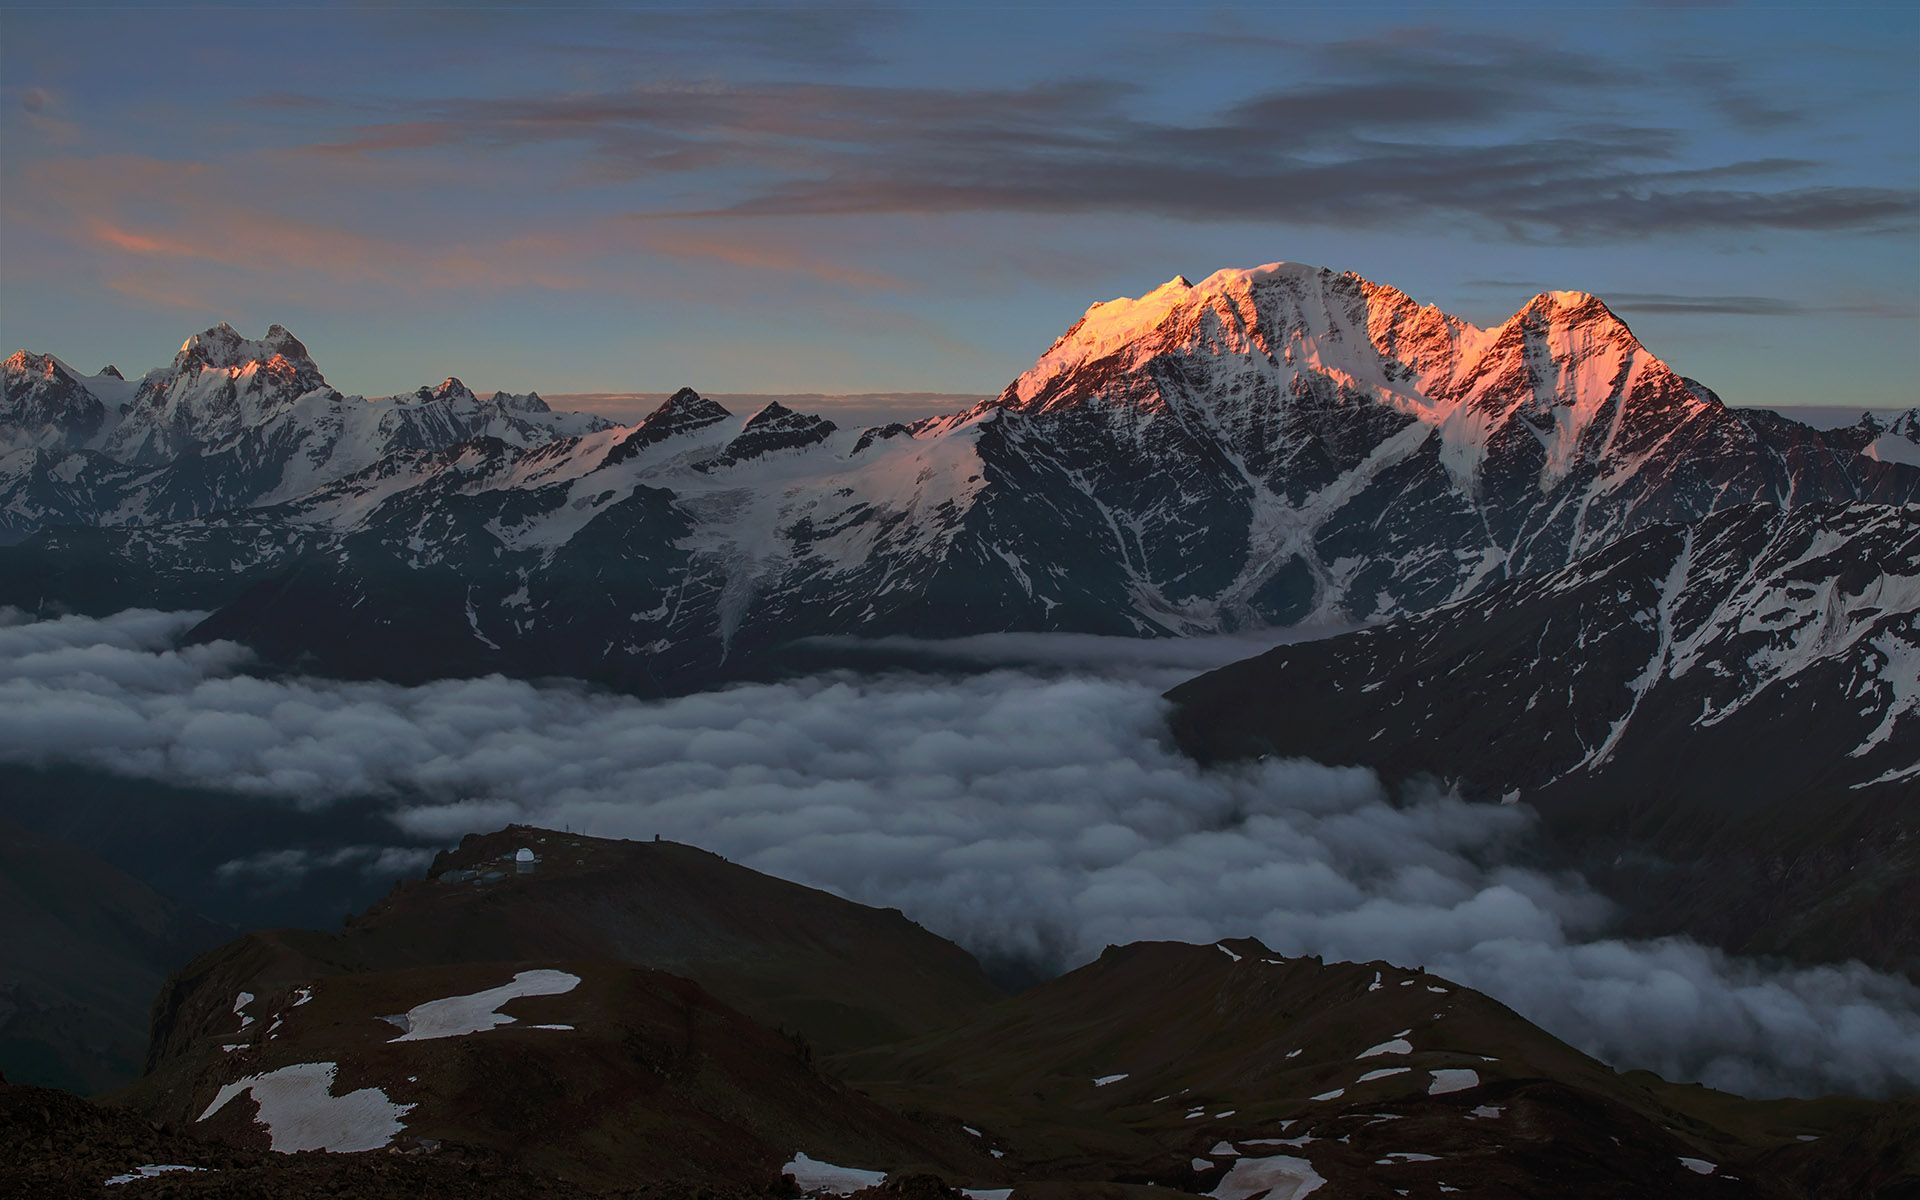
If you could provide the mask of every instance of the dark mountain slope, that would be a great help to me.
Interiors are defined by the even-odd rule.
[[[241,1013],[229,1012],[223,1032],[168,1060],[117,1099],[153,1118],[234,1145],[283,1151],[453,1147],[475,1154],[498,1153],[527,1170],[600,1189],[635,1183],[768,1187],[800,1148],[822,1161],[876,1163],[893,1169],[996,1173],[984,1154],[955,1130],[929,1130],[891,1112],[819,1071],[807,1042],[749,1020],[688,979],[636,968],[544,957],[522,962],[479,963],[322,975],[299,987],[249,995]],[[471,1021],[435,1024],[424,1009],[513,988],[516,981],[533,981],[532,993],[486,1000]]]
[[[153,1069],[114,1101],[161,1125],[148,1136],[95,1109],[43,1105],[41,1142],[10,1147],[36,1177],[74,1178],[48,1156],[91,1127],[94,1147],[72,1155],[90,1169],[173,1163],[220,1168],[139,1186],[218,1195],[225,1170],[269,1188],[277,1150],[293,1195],[330,1172],[340,1188],[427,1185],[485,1164],[607,1194],[783,1194],[782,1173],[807,1193],[847,1195],[889,1178],[893,1194],[1005,1200],[1009,1191],[1038,1198],[1305,1195],[1336,1199],[1397,1195],[1798,1197],[1891,1194],[1913,1181],[1917,1130],[1909,1107],[1854,1100],[1756,1102],[1605,1069],[1485,997],[1418,970],[1278,957],[1256,942],[1133,945],[1014,998],[964,1004],[942,1027],[928,1025],[928,989],[966,980],[972,960],[898,917],[764,878],[683,846],[614,843],[524,828],[469,842],[339,936],[252,936],[201,958],[174,979],[156,1009]],[[699,983],[632,964],[642,952],[678,962],[775,1010],[774,991],[806,999],[836,979],[835,1005],[916,1035],[830,1055],[735,1010]]]
[[[1920,506],[1849,505],[1727,510],[1691,526],[1655,526],[1584,557],[1565,569],[1501,585],[1472,600],[1335,639],[1288,646],[1205,675],[1170,692],[1179,741],[1206,760],[1275,753],[1369,766],[1396,780],[1431,774],[1482,800],[1524,800],[1654,928],[1687,930],[1741,950],[1786,952],[1804,958],[1850,957],[1910,972],[1920,965],[1914,798],[1920,790]]]
[[[1250,938],[1209,946],[1149,942],[1109,949],[1094,963],[997,1005],[958,1029],[843,1057],[833,1064],[888,1102],[966,1119],[1027,1173],[1161,1183],[1212,1196],[1263,1169],[1300,1186],[1323,1179],[1326,1195],[1683,1196],[1808,1194],[1794,1174],[1871,1192],[1896,1180],[1915,1181],[1916,1130],[1905,1125],[1893,1164],[1864,1162],[1849,1146],[1856,1122],[1883,1110],[1856,1102],[1750,1102],[1637,1072],[1617,1073],[1560,1043],[1485,996],[1433,976],[1392,966],[1282,958]]]
[[[137,1075],[143,1057],[151,997],[173,967],[230,934],[89,854],[0,820],[0,991],[0,1071],[16,1082],[95,1092],[123,1084]]]
[[[692,978],[723,1001],[770,1026],[793,1030],[826,1050],[860,1046],[950,1024],[1000,995],[969,955],[890,910],[876,910],[755,872],[696,848],[668,842],[621,842],[512,827],[494,834],[470,837],[438,859],[426,879],[404,884],[336,935],[293,930],[254,933],[195,961],[168,986],[157,1009],[151,1065],[161,1066],[215,1029],[229,1029],[231,997],[245,990],[261,997],[309,982],[318,974],[393,970],[431,965],[542,960],[594,961],[644,967]],[[523,847],[538,859],[527,867],[513,861]]]

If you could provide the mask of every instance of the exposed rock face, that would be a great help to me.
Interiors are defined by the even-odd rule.
[[[0,446],[54,450],[82,449],[97,440],[107,423],[107,407],[87,388],[85,379],[51,355],[16,352],[0,364],[0,385],[5,399],[0,404]]]

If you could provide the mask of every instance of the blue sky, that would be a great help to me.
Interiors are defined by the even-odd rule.
[[[1575,287],[1605,295],[1655,352],[1734,402],[1890,407],[1920,400],[1920,6],[1594,4],[1566,5],[649,7],[0,7],[0,341],[130,370],[163,363],[186,334],[223,318],[252,334],[279,320],[304,338],[336,387],[382,394],[457,373],[473,385],[549,392],[666,391],[685,383],[712,392],[999,391],[1093,300],[1142,292],[1172,276],[1286,258],[1357,271],[1480,322],[1498,321],[1538,290]]]

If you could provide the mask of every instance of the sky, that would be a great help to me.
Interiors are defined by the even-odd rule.
[[[254,337],[277,320],[302,337],[335,387],[383,395],[456,374],[475,387],[560,393],[997,393],[1094,301],[1144,292],[1171,277],[1285,259],[1355,271],[1480,323],[1499,322],[1541,289],[1584,289],[1604,296],[1654,352],[1736,404],[1906,407],[1920,393],[1920,5],[1556,4],[656,6],[0,6],[0,343],[56,353],[83,370],[161,366],[186,335],[224,319]]]

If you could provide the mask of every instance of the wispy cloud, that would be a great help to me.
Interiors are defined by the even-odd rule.
[[[1893,319],[1911,319],[1920,314],[1912,304],[1889,299],[1827,301],[1744,294],[1709,294],[1641,291],[1600,287],[1594,289],[1613,306],[1629,312],[1757,317],[1793,317],[1817,314],[1845,315]],[[1537,280],[1505,279],[1477,279],[1465,281],[1461,286],[1478,291],[1526,294],[1550,290],[1553,285]]]
[[[1647,312],[1742,316],[1799,316],[1817,313],[1863,316],[1894,319],[1911,319],[1918,315],[1912,305],[1892,302],[1832,303],[1812,303],[1775,297],[1744,295],[1697,295],[1656,292],[1619,291],[1606,293],[1609,302],[1621,308]]]
[[[1705,92],[1726,121],[1751,131],[1798,120],[1795,109],[1741,90],[1736,70],[1720,60],[1691,58],[1678,78],[1507,37],[1479,38],[1409,30],[1317,47],[1318,76],[1222,101],[1210,116],[1172,119],[1158,94],[1139,82],[1099,77],[999,88],[880,86],[849,83],[664,83],[520,96],[453,96],[407,103],[387,120],[360,121],[341,139],[313,143],[312,153],[360,156],[429,151],[573,150],[593,178],[639,182],[724,170],[728,182],[705,190],[714,202],[654,209],[678,215],[749,217],[997,212],[1146,214],[1191,221],[1272,221],[1360,229],[1418,222],[1468,225],[1521,240],[1625,240],[1664,234],[1761,230],[1907,232],[1920,216],[1920,195],[1906,186],[1809,182],[1815,161],[1785,156],[1703,162],[1680,130],[1619,117],[1631,95],[1653,88]]]
[[[8,217],[97,257],[105,285],[132,300],[167,308],[201,308],[205,297],[282,285],[310,298],[329,284],[344,298],[371,287],[402,294],[466,291],[547,290],[634,294],[657,286],[636,264],[648,261],[692,263],[742,275],[789,276],[854,291],[897,291],[907,286],[897,275],[867,268],[817,241],[812,245],[776,227],[742,228],[734,222],[662,224],[622,215],[517,221],[505,232],[481,233],[451,222],[446,229],[376,231],[363,222],[338,222],[298,214],[267,200],[257,181],[275,172],[271,157],[250,156],[223,162],[185,163],[118,157],[64,159],[47,164]],[[297,192],[298,175],[283,184]]]

